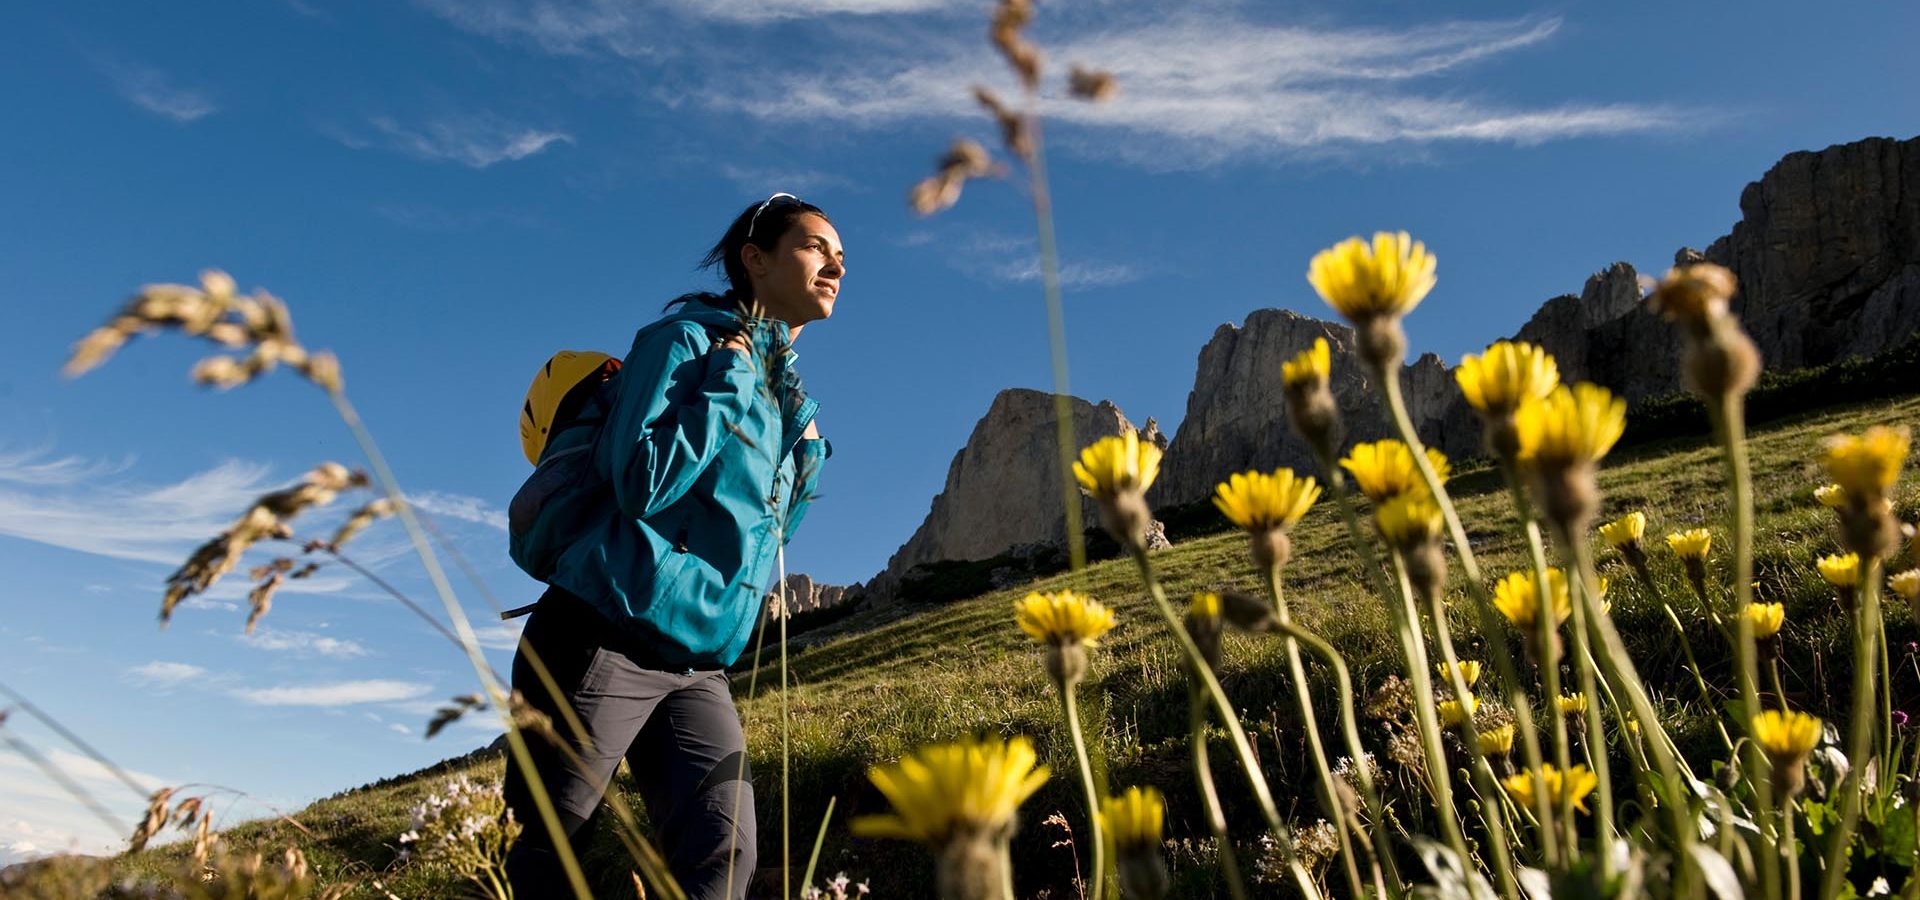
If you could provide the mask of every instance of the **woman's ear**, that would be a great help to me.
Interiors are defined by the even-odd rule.
[[[763,249],[748,241],[740,250],[740,256],[743,266],[749,275],[763,277],[767,274],[767,255]]]

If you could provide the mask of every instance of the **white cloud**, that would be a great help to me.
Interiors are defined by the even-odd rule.
[[[17,753],[0,753],[0,811],[0,866],[53,853],[74,852],[106,855],[124,846],[128,831],[109,827],[32,762]],[[105,767],[87,757],[58,747],[40,748],[45,759],[131,829],[145,807],[145,794],[175,780],[135,770],[124,772],[141,790],[137,793]]]
[[[978,8],[943,0],[672,0],[665,4],[640,4],[616,0],[416,0],[422,6],[464,30],[503,40],[528,42],[548,52],[567,55],[608,54],[629,59],[654,59],[681,54],[685,45],[673,37],[675,25],[701,22],[753,26],[807,18],[837,18],[931,12],[976,13]]]
[[[1057,274],[1061,286],[1067,288],[1110,286],[1134,282],[1143,276],[1136,267],[1118,263],[1066,263],[1059,266]],[[996,279],[1017,283],[1039,283],[1043,275],[1040,259],[1036,256],[989,266],[988,270]]]
[[[399,734],[410,736],[414,733],[412,728],[404,724],[395,722],[387,724],[389,729]]]
[[[158,69],[128,62],[103,59],[97,62],[123,98],[146,111],[179,123],[191,123],[214,113],[219,108],[209,95],[201,90],[180,85],[168,74]]]
[[[208,675],[208,670],[192,664],[162,661],[153,661],[142,665],[130,668],[127,673],[130,680],[140,684],[157,687],[171,687],[190,681],[201,679]]]
[[[718,173],[748,194],[757,197],[779,191],[804,195],[827,190],[842,191],[856,191],[862,188],[860,182],[848,177],[816,170],[761,166],[752,166],[727,163],[719,166]]]
[[[218,534],[260,494],[279,485],[268,483],[268,466],[232,459],[171,485],[153,488],[133,484],[57,478],[44,484],[31,481],[34,472],[48,468],[70,475],[97,466],[68,457],[48,463],[15,457],[0,459],[0,481],[33,485],[27,490],[0,488],[0,534],[107,557],[177,565],[195,545]]]
[[[371,140],[360,134],[332,129],[330,135],[351,149],[362,149],[377,143],[387,148],[422,160],[455,162],[479,170],[503,162],[520,160],[537,154],[558,143],[574,144],[574,138],[565,132],[535,128],[515,123],[493,113],[442,116],[416,124],[407,124],[387,116],[375,116],[368,121],[378,140]]]
[[[509,525],[505,511],[492,506],[480,498],[458,494],[434,491],[407,494],[407,499],[418,510],[427,514],[486,525],[504,532]]]
[[[514,650],[518,648],[519,640],[526,621],[526,616],[510,621],[475,627],[474,631],[477,641],[483,648],[497,650]]]
[[[238,690],[234,693],[236,697],[254,705],[271,706],[339,707],[361,704],[410,700],[424,696],[432,690],[429,684],[378,679]]]
[[[289,652],[300,657],[319,656],[338,658],[354,658],[368,655],[369,651],[358,642],[310,632],[261,627],[251,635],[240,634],[236,638],[246,645],[258,649],[279,652]]]
[[[65,486],[119,474],[131,467],[133,459],[130,455],[118,462],[102,460],[88,460],[77,455],[48,459],[49,446],[35,449],[0,453],[0,481],[43,486]]]
[[[937,240],[929,234],[915,232],[898,242],[904,247],[930,246],[944,255],[944,262],[956,271],[985,281],[1007,284],[1038,284],[1042,279],[1042,268],[1036,239],[988,231],[979,231],[944,240]],[[1061,262],[1057,273],[1062,287],[1070,289],[1113,286],[1138,281],[1148,273],[1140,267],[1121,262],[1072,258]]]
[[[1049,99],[1042,110],[1056,126],[1069,126],[1064,143],[1081,153],[1113,157],[1155,168],[1199,167],[1235,158],[1280,158],[1358,152],[1368,148],[1454,142],[1536,143],[1556,139],[1670,130],[1683,123],[1681,111],[1653,104],[1565,102],[1526,106],[1474,95],[1449,82],[1422,90],[1419,82],[1457,74],[1466,65],[1548,42],[1560,29],[1559,19],[1432,23],[1395,29],[1263,25],[1218,12],[1122,23],[1086,37],[1048,45],[1049,59],[1086,61],[1112,71],[1122,87],[1119,100],[1103,104]],[[702,95],[707,105],[777,122],[838,122],[854,128],[887,128],[907,120],[982,120],[969,88],[984,78],[1006,84],[1003,64],[971,37],[964,46],[943,42],[904,63],[850,53],[842,65],[729,80]]]

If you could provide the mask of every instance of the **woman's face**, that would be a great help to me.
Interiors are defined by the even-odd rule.
[[[750,244],[741,251],[753,285],[754,296],[769,317],[780,319],[795,328],[831,316],[844,271],[844,253],[837,231],[824,217],[807,213],[796,219],[770,252]]]

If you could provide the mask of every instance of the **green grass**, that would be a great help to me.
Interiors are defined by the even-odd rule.
[[[845,823],[853,816],[884,811],[884,801],[864,779],[864,769],[929,742],[977,732],[1029,734],[1056,775],[1023,808],[1014,853],[1019,895],[1073,896],[1068,850],[1051,846],[1063,836],[1040,821],[1059,810],[1086,835],[1071,753],[1037,650],[1011,623],[1011,601],[1028,591],[1073,588],[1115,606],[1121,625],[1100,645],[1081,695],[1092,747],[1112,788],[1153,783],[1168,794],[1170,839],[1197,839],[1206,833],[1185,756],[1187,690],[1176,651],[1128,560],[1112,560],[1019,588],[937,605],[863,613],[821,628],[790,655],[794,881],[830,797],[839,801],[818,869],[823,877],[844,870],[883,897],[924,897],[931,883],[929,855],[916,846],[851,838]],[[1830,433],[1917,419],[1920,397],[1910,396],[1782,418],[1755,430],[1753,467],[1758,499],[1757,598],[1786,603],[1789,618],[1783,637],[1786,688],[1794,705],[1837,719],[1842,713],[1849,666],[1848,638],[1836,601],[1812,563],[1834,549],[1829,512],[1813,502],[1819,440]],[[1608,518],[1639,508],[1648,514],[1647,543],[1662,590],[1681,612],[1710,684],[1726,691],[1731,657],[1698,610],[1661,538],[1670,530],[1705,525],[1716,531],[1715,570],[1725,579],[1724,474],[1716,448],[1699,437],[1645,442],[1617,453],[1601,476]],[[450,875],[394,864],[409,810],[445,773],[497,780],[501,761],[480,757],[329,798],[295,814],[311,837],[282,822],[252,822],[227,832],[236,845],[300,843],[325,881],[376,875],[399,897],[445,895],[458,891]],[[1326,637],[1347,656],[1362,696],[1400,668],[1381,603],[1367,592],[1333,506],[1323,502],[1297,528],[1285,585],[1300,623]],[[1220,676],[1248,726],[1283,813],[1306,824],[1318,819],[1310,769],[1285,680],[1284,655],[1278,640],[1230,635]],[[1702,774],[1720,752],[1669,626],[1621,562],[1602,553],[1617,622],[1646,681],[1672,716],[1677,739]],[[779,674],[769,645],[754,696],[746,696],[747,674],[737,678],[760,799],[762,865],[780,865]],[[1190,538],[1154,559],[1171,596],[1180,601],[1199,589],[1261,590],[1246,561],[1245,540],[1235,531]],[[1484,469],[1456,476],[1452,489],[1489,579],[1524,565],[1524,549],[1496,475]],[[1215,741],[1216,767],[1236,835],[1250,845],[1260,833],[1259,819],[1222,735]],[[632,896],[627,863],[609,829],[602,828],[588,857],[590,879],[605,896]],[[1906,648],[1917,632],[1897,603],[1889,611],[1896,708],[1910,707],[1920,686]],[[1176,880],[1186,896],[1212,893],[1205,851],[1188,847],[1175,855]],[[1456,583],[1453,629],[1463,657],[1486,659],[1484,641]],[[1333,688],[1323,667],[1308,662],[1331,754],[1343,752],[1331,717]],[[1389,798],[1403,822],[1423,829],[1424,803],[1403,792]],[[119,863],[124,875],[152,871],[178,849],[163,848]],[[1907,487],[1897,510],[1905,521],[1915,518],[1914,490]],[[1371,750],[1384,751],[1379,722],[1362,726]]]

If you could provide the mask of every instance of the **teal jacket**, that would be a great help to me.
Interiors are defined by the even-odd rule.
[[[582,597],[653,652],[662,667],[695,669],[724,668],[737,660],[750,637],[779,547],[802,522],[831,449],[823,439],[801,440],[818,407],[800,386],[785,322],[758,320],[747,326],[736,314],[695,302],[639,330],[611,389],[587,404],[581,418],[600,417],[600,428],[575,428],[556,433],[510,513],[510,554],[531,576]],[[716,337],[744,329],[753,337],[753,353],[714,349]],[[529,491],[539,495],[522,508]]]

